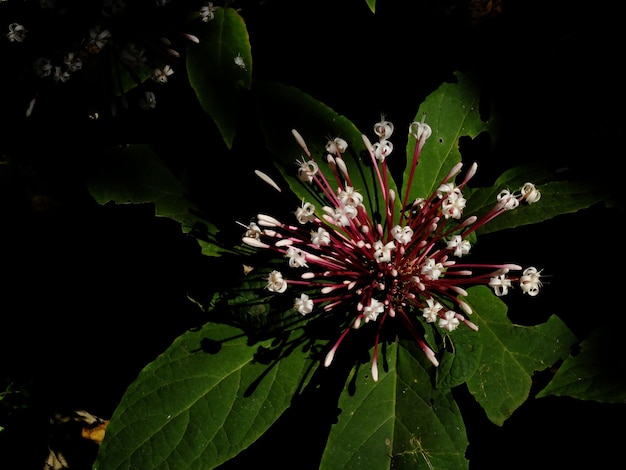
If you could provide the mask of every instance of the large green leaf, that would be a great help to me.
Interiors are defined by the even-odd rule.
[[[163,162],[148,145],[139,144],[105,149],[101,155],[93,155],[90,162],[94,169],[87,179],[88,188],[93,198],[100,204],[112,202],[120,204],[135,203],[154,203],[156,216],[168,217],[180,223],[184,232],[197,231],[201,225],[203,233],[215,235],[217,229],[205,220],[201,220],[193,214],[194,204],[184,196],[184,186],[169,170]],[[201,246],[203,254],[213,256],[220,254],[222,250],[209,240],[204,240],[200,237],[196,237]]]
[[[440,351],[440,364],[436,371],[436,384],[437,388],[452,388],[466,382],[476,371],[480,363],[483,348],[481,335],[476,334],[474,330],[464,327],[460,327],[445,336],[445,341],[448,347]]]
[[[406,202],[412,201],[416,198],[421,197],[425,198],[431,195],[438,186],[441,181],[457,163],[461,161],[461,156],[459,148],[459,139],[464,136],[473,138],[482,132],[488,131],[495,132],[495,126],[494,121],[484,122],[481,118],[479,110],[480,96],[478,87],[470,77],[461,73],[457,73],[457,83],[445,83],[429,95],[419,107],[415,120],[420,122],[425,114],[425,122],[432,128],[432,134],[423,146],[415,173],[411,183],[409,197]],[[413,136],[409,136],[407,146],[407,164],[403,178],[403,186],[409,185],[411,168],[416,141]]]
[[[541,192],[542,196],[538,202],[530,205],[522,204],[515,209],[504,213],[478,229],[477,234],[484,234],[535,223],[550,219],[559,215],[574,212],[591,206],[605,200],[605,195],[595,184],[585,181],[550,181],[554,176],[540,165],[532,164],[509,169],[498,178],[493,187],[474,189],[467,200],[467,205],[471,212],[466,212],[466,215],[484,215],[496,205],[498,193],[504,189],[508,189],[512,192],[519,190],[526,182],[533,182]]]
[[[619,329],[604,325],[595,330],[589,338],[582,342],[580,352],[567,358],[559,368],[555,376],[549,384],[537,394],[537,397],[553,396],[569,396],[583,400],[592,400],[609,403],[626,403],[626,363],[621,357],[622,331]]]
[[[552,315],[547,322],[536,326],[523,326],[512,323],[508,318],[506,305],[486,286],[479,286],[469,289],[469,299],[475,312],[472,316],[472,321],[478,325],[483,347],[480,363],[475,374],[467,382],[468,388],[485,411],[489,419],[500,426],[529,396],[533,372],[544,370],[569,354],[570,349],[577,339],[558,317]]]
[[[297,130],[303,137],[311,153],[328,179],[334,181],[334,176],[330,175],[325,162],[326,155],[325,146],[329,138],[340,137],[347,141],[349,146],[343,157],[348,169],[353,187],[365,197],[364,202],[370,214],[385,213],[378,182],[360,132],[351,121],[309,95],[296,88],[273,82],[255,82],[254,89],[259,119],[268,149],[276,156],[276,165],[294,193],[299,197],[311,202],[319,199],[319,193],[312,191],[310,183],[304,183],[297,178],[297,160],[303,159],[304,153],[292,135],[292,129]],[[389,187],[395,190],[394,182],[390,181]]]
[[[251,85],[252,63],[251,47],[245,22],[236,10],[231,8],[220,8],[215,13],[215,17],[198,36],[201,42],[189,44],[187,51],[187,66],[189,81],[196,94],[200,104],[217,125],[227,146],[231,148],[236,133],[237,115],[239,104],[241,87],[249,89]]]
[[[198,331],[189,331],[178,338],[166,351],[145,367],[133,384],[129,387],[112,417],[93,470],[149,469],[154,470],[175,468],[181,470],[214,468],[230,459],[246,448],[264,433],[290,405],[310,363],[307,354],[297,350],[275,361],[264,361],[262,352],[270,347],[270,343],[251,345],[238,328],[211,322]]]
[[[339,401],[341,412],[338,422],[331,430],[321,464],[320,469],[352,469],[371,468],[424,469],[441,468],[460,470],[469,466],[464,456],[468,443],[462,417],[449,389],[441,390],[434,388],[431,377],[433,367],[413,341],[388,345],[386,351],[387,368],[377,382],[372,381],[368,368],[357,369],[350,381],[354,381],[354,387],[347,387]]]

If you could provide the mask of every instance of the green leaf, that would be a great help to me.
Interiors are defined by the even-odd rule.
[[[483,350],[480,363],[476,372],[467,382],[469,390],[485,411],[489,419],[500,426],[528,397],[534,372],[546,369],[567,355],[576,338],[560,319],[552,315],[546,323],[534,326],[523,326],[514,324],[508,319],[506,306],[488,287],[478,286],[467,290],[470,294],[468,298],[475,312],[470,319],[480,327],[476,334],[481,336]]]
[[[379,192],[379,186],[360,132],[353,123],[322,103],[296,88],[273,82],[255,82],[254,89],[259,117],[267,148],[276,156],[276,165],[291,189],[298,197],[313,202],[319,198],[318,194],[312,191],[311,184],[301,182],[297,176],[298,166],[296,162],[302,160],[304,153],[293,136],[292,129],[296,130],[301,134],[320,169],[329,180],[334,180],[327,167],[325,146],[329,138],[340,137],[347,141],[349,146],[343,157],[348,169],[353,187],[364,196],[364,203],[370,214],[385,214],[384,203]],[[389,187],[395,190],[395,184],[390,180]]]
[[[407,145],[407,164],[403,178],[403,186],[410,184],[410,193],[406,201],[412,201],[416,198],[430,196],[439,185],[441,181],[457,163],[461,161],[461,155],[459,149],[459,139],[463,136],[475,137],[482,132],[492,131],[495,126],[490,122],[485,122],[481,119],[479,111],[479,101],[480,95],[477,86],[469,76],[456,72],[458,83],[445,83],[427,97],[421,105],[414,120],[420,122],[425,114],[425,122],[432,128],[432,134],[426,141],[422,149],[412,182],[410,178],[411,164],[416,143],[416,139],[410,134]]]
[[[467,216],[474,215],[481,217],[495,206],[498,193],[505,188],[513,192],[519,190],[527,181],[536,184],[542,195],[539,201],[530,205],[522,204],[515,209],[504,213],[479,228],[477,234],[491,233],[502,230],[537,223],[563,214],[575,212],[603,201],[605,196],[594,183],[583,181],[548,181],[553,177],[545,168],[539,165],[532,164],[513,168],[505,172],[498,178],[493,187],[473,189],[467,200],[467,206],[472,211],[466,213]]]
[[[264,433],[288,407],[310,363],[306,354],[299,350],[273,361],[265,361],[260,353],[269,349],[271,345],[267,343],[251,346],[239,329],[217,323],[208,323],[201,330],[187,332],[181,336],[161,355],[145,367],[133,384],[129,387],[112,417],[94,465],[94,470],[148,469],[203,469],[214,468],[230,459],[246,448]]]
[[[374,13],[375,13],[376,0],[365,0],[367,5],[373,14]]]
[[[207,26],[204,32],[198,35],[200,42],[196,44],[189,44],[187,51],[187,68],[190,84],[195,91],[200,104],[217,125],[227,146],[231,149],[236,132],[237,114],[240,97],[240,87],[249,89],[251,85],[252,67],[252,58],[248,32],[244,21],[237,11],[231,8],[220,8],[215,13],[215,17]]]
[[[215,236],[217,228],[193,215],[194,205],[184,195],[184,186],[170,171],[148,145],[139,144],[122,147],[113,147],[105,149],[101,155],[95,155],[89,160],[93,168],[87,180],[88,189],[93,198],[100,204],[112,203],[127,204],[153,203],[155,207],[156,216],[168,217],[180,223],[184,233],[199,231],[202,226],[202,232]],[[196,237],[205,255],[215,256],[222,252],[217,245],[200,237]]]
[[[339,404],[341,411],[338,422],[331,430],[319,469],[349,469],[372,468],[423,469],[442,468],[460,470],[469,467],[464,455],[468,444],[462,417],[450,390],[438,390],[433,387],[431,376],[432,366],[412,340],[386,346],[387,369],[381,374],[378,382],[373,382],[368,370],[356,369],[350,381],[354,387],[348,387],[340,397]]]
[[[626,364],[621,358],[622,333],[619,329],[607,326],[601,326],[594,331],[590,337],[581,343],[580,353],[568,357],[559,368],[550,383],[536,395],[538,398],[552,395],[557,396],[568,396],[583,400],[592,400],[608,403],[626,403]]]
[[[444,336],[444,340],[448,346],[441,354],[440,364],[436,371],[436,382],[437,388],[452,388],[466,382],[476,371],[480,363],[483,348],[481,336],[476,334],[474,330],[463,326]]]

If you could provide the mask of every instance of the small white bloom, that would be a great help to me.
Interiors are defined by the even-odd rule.
[[[111,37],[111,32],[107,29],[103,30],[101,26],[98,25],[90,29],[89,34],[89,48],[92,52],[96,53],[100,51],[106,44]]]
[[[410,226],[401,227],[400,225],[396,225],[396,226],[392,228],[391,233],[392,236],[403,245],[407,245],[412,239],[414,233]]]
[[[383,115],[381,117],[381,121],[375,124],[374,129],[375,134],[381,139],[388,139],[393,133],[394,129],[394,125],[390,122],[385,120]]]
[[[289,246],[285,255],[289,260],[289,266],[294,268],[303,267],[307,267],[306,258],[306,254],[301,250],[292,246]]]
[[[308,161],[304,159],[297,161],[299,167],[298,172],[298,176],[301,181],[308,182],[312,182],[313,178],[318,172],[319,168],[316,162],[312,160],[308,160]]]
[[[501,274],[501,275],[491,278],[488,284],[494,291],[497,296],[502,296],[508,294],[508,289],[512,287],[511,281],[507,278],[505,274]]]
[[[234,63],[243,70],[247,70],[245,62],[242,56],[241,57],[241,53],[237,53],[239,54],[234,58]]]
[[[363,203],[363,196],[359,192],[355,191],[353,187],[349,186],[346,186],[345,189],[338,188],[338,198],[342,205],[346,205],[356,207]]]
[[[504,189],[498,194],[497,199],[501,205],[505,210],[512,210],[518,207],[519,203],[518,199],[506,189]]]
[[[382,162],[392,153],[393,149],[393,144],[389,141],[385,139],[381,139],[380,141],[375,143],[372,145],[376,159],[381,162]]]
[[[439,186],[436,191],[437,196],[441,199],[445,198],[456,197],[462,196],[461,190],[453,183],[451,182],[449,183],[444,183]]]
[[[270,273],[267,279],[268,283],[267,284],[267,289],[272,292],[282,293],[286,291],[287,287],[287,282],[283,278],[282,274],[279,271],[275,270]]]
[[[541,273],[537,269],[533,267],[529,267],[523,271],[522,275],[520,279],[520,286],[523,292],[531,296],[535,296],[539,293],[539,289],[542,284],[540,280]]]
[[[338,137],[328,141],[325,148],[327,152],[333,155],[338,155],[345,152],[348,146],[347,142],[343,139]]]
[[[303,201],[302,205],[295,212],[296,218],[300,224],[304,224],[311,221],[315,219],[315,206],[311,203]]]
[[[262,232],[260,228],[255,222],[251,222],[247,227],[246,225],[246,231],[244,236],[249,238],[260,239],[261,235]]]
[[[24,41],[25,35],[27,32],[26,28],[22,25],[17,23],[11,23],[9,26],[9,31],[6,35],[7,39],[11,42],[18,42],[20,43]]]
[[[333,220],[335,224],[342,226],[350,226],[350,220],[353,219],[357,216],[358,212],[354,206],[347,205],[335,208],[333,216]]]
[[[368,306],[364,307],[363,312],[364,319],[365,323],[372,321],[376,321],[380,313],[384,312],[384,304],[375,299],[372,298]]]
[[[302,293],[299,298],[295,298],[294,306],[300,314],[305,315],[311,313],[313,309],[313,301],[306,293]]]
[[[72,52],[68,52],[63,59],[63,63],[67,68],[68,72],[76,72],[82,68],[82,60],[78,57]]]
[[[439,312],[443,307],[439,302],[435,301],[431,298],[428,298],[426,301],[428,306],[422,310],[423,316],[426,320],[426,322],[431,323],[435,322],[439,316]]]
[[[442,201],[442,211],[445,218],[461,219],[460,218],[466,205],[466,199],[462,196],[460,192],[452,192]]]
[[[391,261],[391,252],[396,249],[395,242],[391,241],[384,245],[382,241],[378,240],[373,244],[374,252],[374,256],[377,262],[380,263],[387,262]]]
[[[212,2],[208,2],[203,6],[200,9],[199,13],[203,22],[208,22],[214,19],[215,15],[216,10],[217,12],[217,7],[214,6]]]
[[[457,257],[460,257],[469,253],[471,246],[470,241],[462,239],[461,235],[454,235],[447,243],[447,248],[452,251],[453,255]]]
[[[442,263],[436,263],[434,259],[428,258],[426,262],[421,269],[421,274],[427,277],[431,280],[437,280],[441,275],[443,273],[444,267]]]
[[[316,232],[311,231],[311,240],[314,245],[318,246],[324,246],[330,244],[330,237],[329,232],[325,229],[320,226]]]
[[[450,332],[454,330],[458,327],[460,323],[458,319],[455,312],[450,310],[445,312],[445,317],[440,317],[439,320],[438,326],[443,329],[450,331]]]
[[[152,75],[152,79],[158,83],[163,84],[167,83],[168,79],[174,72],[170,65],[164,65],[163,69],[155,68]]]
[[[410,135],[414,137],[417,141],[422,140],[424,141],[430,137],[432,133],[432,130],[429,125],[428,125],[423,122],[413,122],[410,126],[409,131]]]
[[[529,182],[526,182],[521,189],[521,193],[524,197],[528,204],[534,203],[540,200],[541,196],[540,191],[536,189],[535,185]]]

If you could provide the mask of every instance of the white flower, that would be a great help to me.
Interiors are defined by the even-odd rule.
[[[435,260],[429,257],[426,262],[421,269],[421,274],[427,277],[431,280],[437,280],[443,272],[444,268],[443,264],[435,262]]]
[[[295,214],[297,219],[300,224],[304,224],[311,221],[315,219],[315,206],[308,202],[303,201],[302,205],[296,210]]]
[[[363,203],[363,196],[359,192],[355,191],[353,187],[349,186],[345,186],[345,189],[339,188],[337,192],[340,203],[343,205],[356,207]]]
[[[354,206],[348,205],[335,208],[333,212],[333,220],[335,224],[342,226],[350,226],[350,220],[355,218],[358,213],[357,209]]]
[[[529,267],[523,271],[522,275],[520,279],[520,286],[523,292],[531,296],[535,296],[537,295],[542,284],[540,280],[540,273],[537,269],[533,267]]]
[[[438,302],[433,300],[432,298],[425,299],[429,307],[426,307],[422,310],[423,316],[426,320],[426,322],[431,323],[435,322],[439,315],[439,311],[444,307]]]
[[[282,274],[279,271],[275,270],[270,273],[267,279],[268,283],[267,284],[267,289],[272,292],[282,293],[286,291],[287,287],[287,282],[283,278]]]
[[[338,137],[328,141],[325,148],[327,152],[334,155],[338,155],[345,152],[348,146],[347,142],[343,139]]]
[[[168,80],[168,76],[172,75],[174,72],[170,65],[164,65],[163,69],[155,68],[152,75],[152,79],[158,83],[165,84]]]
[[[391,122],[384,120],[384,116],[381,116],[381,121],[374,125],[374,131],[377,136],[381,139],[388,139],[392,135],[394,130],[394,126]]]
[[[429,125],[428,125],[423,122],[413,122],[409,128],[409,134],[419,141],[422,140],[424,141],[430,137],[432,133],[432,130]]]
[[[450,332],[454,330],[458,327],[460,323],[458,319],[455,312],[449,310],[444,313],[445,317],[440,317],[439,320],[438,326],[443,329],[450,331]]]
[[[316,232],[311,231],[311,240],[313,244],[319,247],[325,245],[330,245],[330,237],[329,232],[325,229],[320,226]]]
[[[414,232],[410,226],[406,226],[402,227],[399,225],[397,225],[391,229],[391,235],[399,242],[404,245],[408,244],[412,239]]]
[[[372,298],[368,306],[364,307],[363,312],[364,319],[365,323],[372,321],[376,321],[378,315],[384,311],[384,304],[375,299]]]
[[[491,278],[488,284],[494,291],[497,296],[502,296],[507,294],[510,287],[511,289],[511,281],[507,278],[505,274],[501,274],[501,275]]]
[[[504,189],[498,194],[497,199],[505,210],[511,210],[517,208],[519,204],[519,200],[512,194],[511,194],[509,190]]]
[[[72,52],[68,52],[63,59],[63,63],[67,68],[68,72],[76,72],[82,68],[82,60],[78,57]]]
[[[6,35],[7,39],[11,42],[18,42],[20,43],[24,41],[25,35],[27,31],[23,25],[16,23],[11,23],[9,26],[9,31]]]
[[[111,32],[107,29],[102,30],[101,26],[96,26],[90,29],[89,34],[90,38],[89,43],[89,49],[94,52],[99,52],[107,43],[111,36]]]
[[[527,182],[523,186],[520,191],[522,195],[529,205],[536,202],[539,201],[541,197],[541,193],[536,188],[534,184]]]
[[[199,13],[203,22],[208,22],[214,19],[215,15],[216,10],[217,12],[217,7],[214,6],[212,2],[208,2],[207,4],[201,7]]]
[[[396,249],[394,241],[389,242],[383,246],[383,241],[379,240],[374,243],[373,249],[374,247],[374,256],[377,262],[380,263],[387,262],[391,261],[391,252]]]
[[[289,246],[285,255],[289,260],[289,266],[294,268],[301,267],[307,267],[306,258],[306,254],[301,250],[292,246]]]
[[[381,139],[380,141],[375,143],[372,145],[376,159],[381,162],[382,162],[392,153],[393,149],[393,144],[389,141],[385,139]]]
[[[316,162],[312,160],[308,160],[308,161],[303,158],[301,161],[296,161],[299,165],[298,174],[299,180],[306,182],[311,182],[314,175],[318,173],[319,168]]]
[[[299,298],[295,298],[294,306],[300,314],[305,315],[311,313],[313,306],[313,300],[309,298],[308,294],[302,293]]]
[[[243,70],[247,70],[245,62],[242,56],[241,57],[241,53],[237,53],[239,54],[234,58],[234,63]]]
[[[470,242],[467,240],[463,240],[460,235],[454,235],[447,243],[447,248],[452,251],[454,256],[460,257],[469,253],[471,246]]]
[[[460,218],[466,205],[466,199],[461,196],[460,193],[451,193],[446,197],[442,203],[442,210],[445,218],[461,219]]]
[[[246,225],[246,231],[244,236],[247,237],[256,239],[260,239],[261,235],[262,232],[260,228],[255,222],[251,222],[247,227]]]

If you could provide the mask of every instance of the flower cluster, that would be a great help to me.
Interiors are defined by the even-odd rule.
[[[297,292],[293,306],[302,316],[318,312],[331,312],[338,307],[353,309],[353,316],[326,356],[325,365],[330,365],[337,349],[350,330],[371,322],[378,322],[380,328],[388,318],[398,318],[415,339],[432,363],[438,365],[437,356],[421,335],[419,325],[431,324],[445,335],[463,324],[476,331],[478,327],[467,318],[473,311],[464,299],[468,286],[489,285],[499,297],[518,284],[523,293],[535,296],[541,286],[540,271],[533,267],[525,269],[516,264],[485,264],[465,263],[460,260],[471,250],[469,235],[502,213],[515,208],[523,201],[529,204],[537,202],[542,195],[532,183],[526,183],[517,193],[502,189],[492,209],[482,216],[463,217],[466,201],[462,191],[478,168],[473,163],[459,183],[454,182],[462,167],[461,163],[454,166],[431,195],[408,201],[412,181],[422,148],[431,134],[431,129],[424,121],[412,123],[408,132],[415,138],[416,144],[404,197],[397,206],[395,191],[390,187],[386,158],[394,151],[390,139],[395,127],[383,118],[373,127],[378,140],[374,143],[362,136],[375,170],[379,195],[384,201],[386,215],[378,223],[364,204],[364,197],[353,184],[343,156],[349,144],[339,137],[327,142],[325,160],[334,177],[327,179],[299,133],[294,130],[293,134],[306,155],[298,162],[298,176],[306,184],[316,185],[327,204],[319,208],[304,200],[295,212],[296,223],[284,223],[267,214],[258,214],[256,221],[248,225],[242,242],[253,247],[272,250],[286,259],[294,274],[286,277],[277,269],[267,276],[267,290],[284,294],[290,286]],[[372,377],[378,380],[377,351],[380,337],[377,333],[372,360]],[[257,170],[260,177],[279,190],[278,185],[265,174]]]
[[[10,2],[5,0],[0,7],[1,16],[10,20],[5,35],[7,42],[16,45],[9,51],[15,56],[10,68],[22,82],[25,78],[31,96],[25,105],[26,117],[31,115],[42,91],[50,87],[49,82],[59,84],[80,82],[71,78],[78,72],[95,75],[84,78],[88,91],[94,94],[94,103],[88,103],[91,118],[97,118],[101,107],[115,116],[120,106],[128,108],[127,92],[137,87],[136,102],[141,110],[152,110],[156,105],[159,86],[168,82],[179,62],[181,55],[180,49],[189,41],[198,43],[196,35],[184,31],[177,23],[196,18],[205,23],[213,19],[218,8],[211,2],[206,2],[196,10],[189,11],[190,6],[182,2],[176,5],[169,0],[155,0],[151,3],[136,4],[122,0],[102,0],[98,2],[57,2],[53,0],[43,0],[36,6],[31,2]],[[101,104],[99,93],[92,85],[102,83],[111,102]]]

